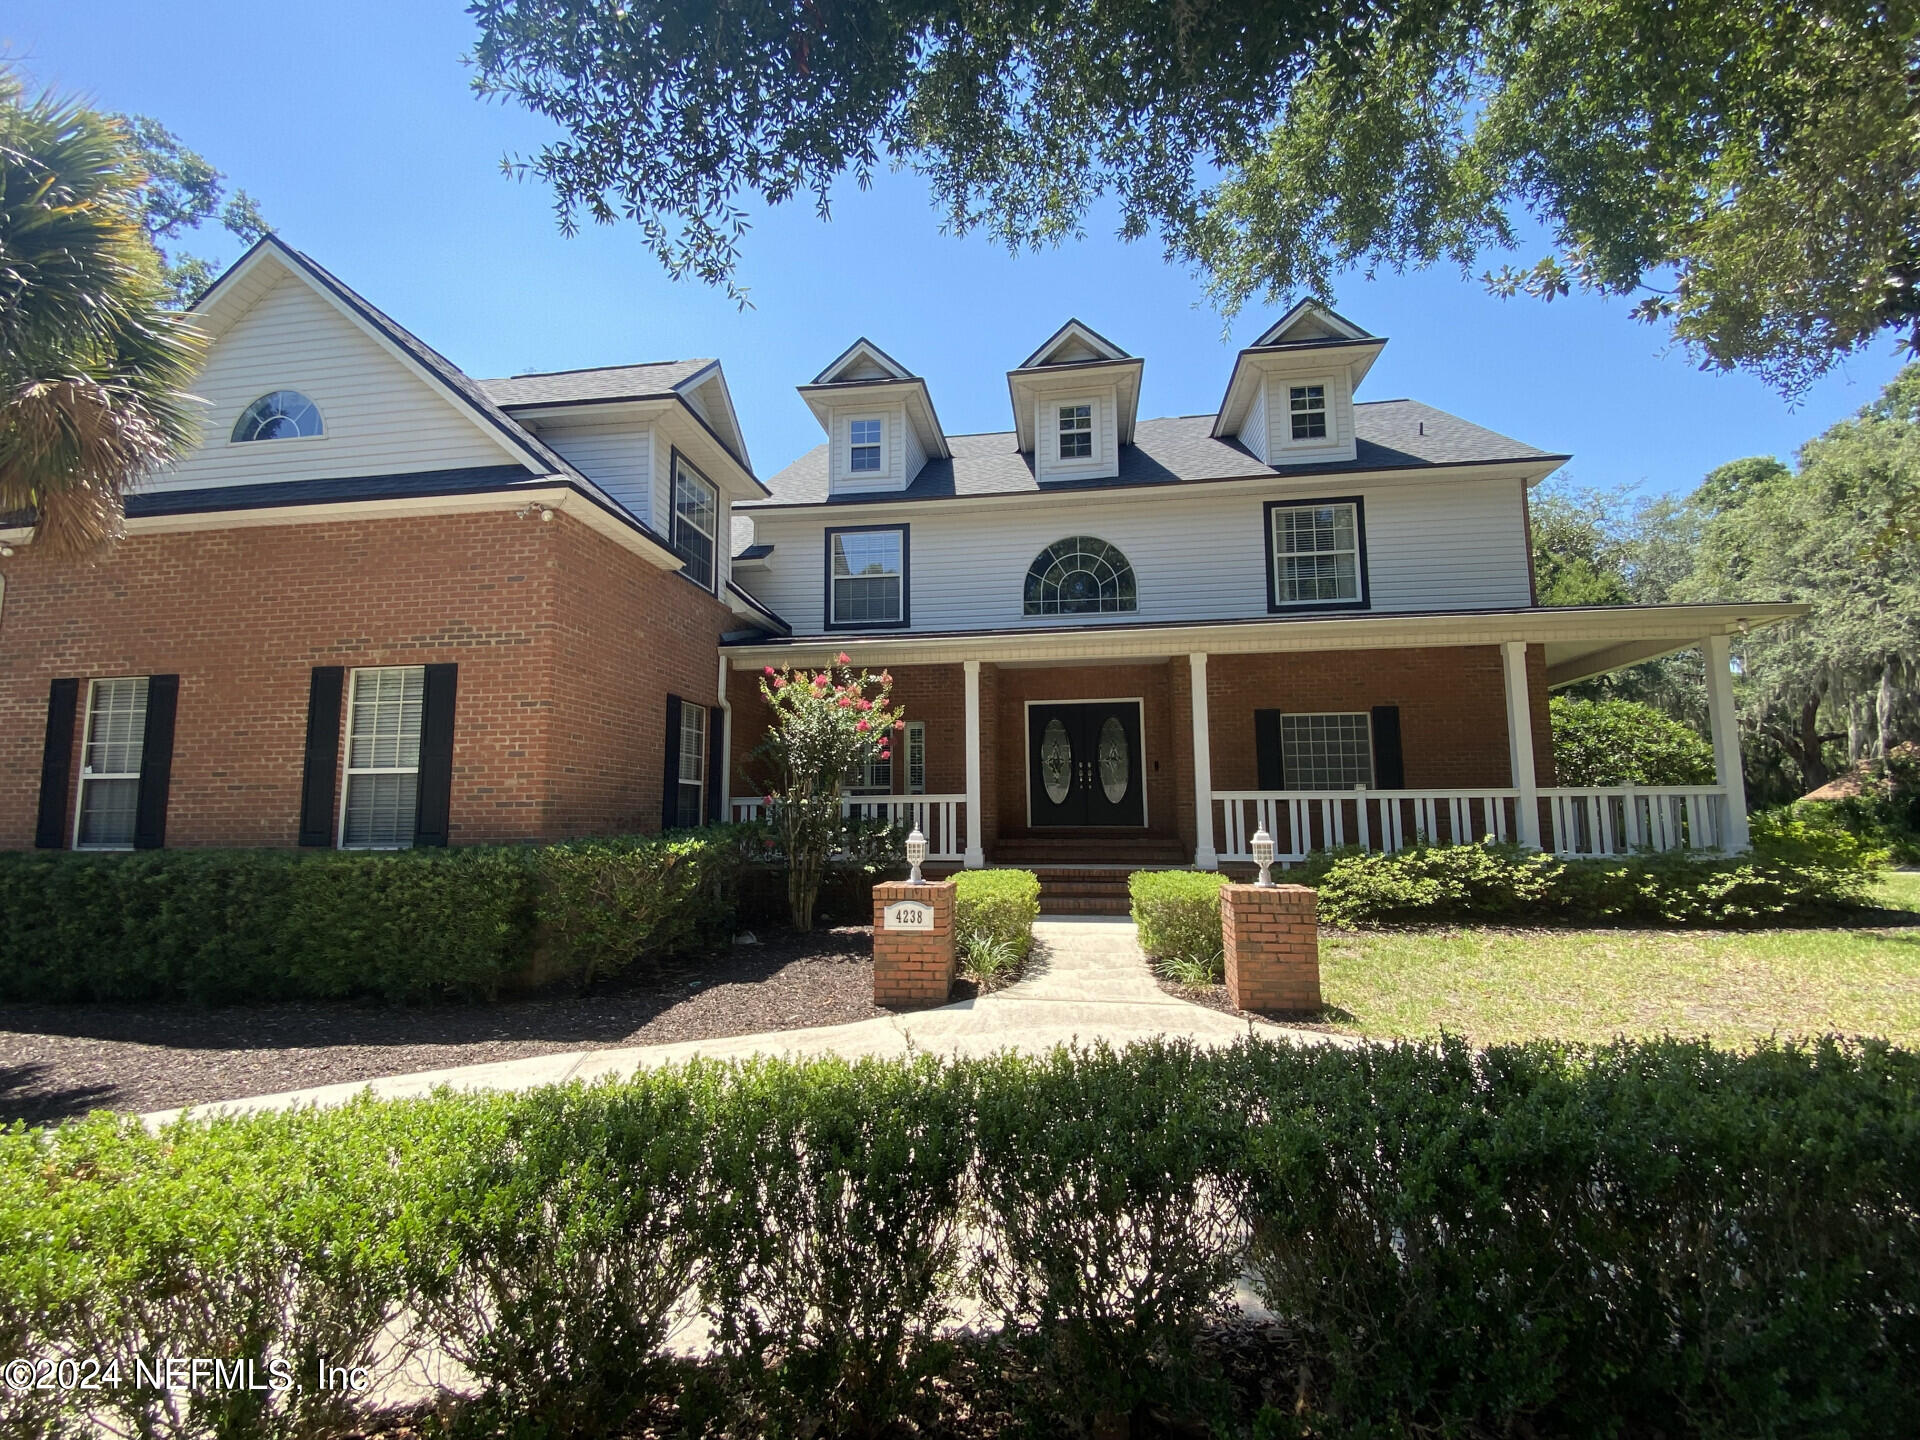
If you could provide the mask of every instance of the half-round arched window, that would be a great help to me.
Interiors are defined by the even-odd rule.
[[[1137,590],[1133,569],[1120,549],[1094,537],[1076,536],[1056,541],[1041,552],[1028,568],[1024,592],[1025,615],[1116,613],[1137,611]]]
[[[234,427],[231,438],[235,442],[319,436],[323,433],[322,418],[316,406],[303,394],[290,390],[278,390],[262,396],[249,405]]]

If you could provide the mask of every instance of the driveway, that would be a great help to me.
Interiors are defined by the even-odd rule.
[[[1009,1049],[1038,1054],[1067,1043],[1104,1041],[1117,1047],[1155,1037],[1184,1038],[1204,1046],[1222,1046],[1251,1033],[1307,1044],[1352,1044],[1347,1037],[1239,1018],[1170,996],[1160,989],[1140,951],[1131,920],[1105,917],[1045,917],[1034,926],[1035,947],[1022,980],[1002,990],[952,1005],[831,1026],[648,1046],[594,1049],[330,1085],[192,1107],[185,1112],[200,1115],[289,1108],[295,1105],[341,1103],[366,1090],[385,1098],[420,1097],[443,1085],[463,1089],[519,1089],[579,1079],[588,1080],[692,1059],[735,1060],[756,1056],[904,1056],[912,1052],[975,1057]],[[184,1113],[176,1108],[146,1115],[150,1124],[162,1123]]]

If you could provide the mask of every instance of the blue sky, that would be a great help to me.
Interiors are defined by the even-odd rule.
[[[1072,314],[1146,360],[1142,415],[1208,413],[1217,406],[1234,350],[1265,328],[1272,311],[1245,312],[1226,338],[1195,277],[1163,260],[1156,243],[1123,244],[1096,218],[1085,241],[1014,257],[983,240],[944,237],[917,178],[886,174],[866,193],[847,185],[826,225],[804,203],[756,216],[741,272],[755,305],[743,313],[722,293],[666,279],[630,229],[589,227],[573,240],[559,235],[546,190],[501,176],[502,155],[533,150],[548,132],[533,116],[473,97],[461,59],[474,33],[461,5],[443,0],[262,8],[259,4],[10,0],[0,15],[0,46],[37,84],[83,95],[106,108],[154,115],[255,195],[285,240],[308,252],[468,371],[481,376],[702,355],[722,358],[758,471],[769,475],[821,439],[795,389],[861,333],[927,377],[943,422],[955,433],[1009,428],[1005,372]],[[1452,270],[1342,283],[1335,303],[1355,322],[1392,338],[1359,398],[1414,397],[1528,442],[1575,455],[1568,472],[1581,484],[1659,492],[1692,487],[1711,466],[1746,454],[1781,453],[1872,399],[1899,364],[1891,340],[1845,364],[1791,410],[1757,378],[1702,374],[1657,331],[1629,319],[1622,302],[1497,300]],[[223,262],[238,248],[223,235],[197,248]]]

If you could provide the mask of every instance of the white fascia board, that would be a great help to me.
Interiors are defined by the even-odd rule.
[[[1514,641],[1543,645],[1614,646],[1633,641],[1682,650],[1710,635],[1732,634],[1805,615],[1808,605],[1761,603],[1479,611],[1231,621],[1208,624],[1084,626],[1012,631],[1004,630],[865,638],[841,633],[727,648],[734,669],[756,669],[765,664],[813,664],[844,649],[860,664],[949,664],[971,659],[1013,664],[1071,661],[1143,661],[1201,652],[1215,655],[1476,646]]]

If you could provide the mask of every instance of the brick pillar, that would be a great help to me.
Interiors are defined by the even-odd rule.
[[[1232,1004],[1239,1009],[1267,1013],[1303,1013],[1321,1008],[1317,936],[1317,894],[1312,888],[1296,885],[1227,884],[1220,892],[1227,989]]]
[[[948,1001],[955,973],[954,901],[956,886],[951,880],[918,884],[898,881],[875,885],[873,918],[874,1000],[877,1006],[903,1007],[944,1004]],[[931,927],[924,930],[887,926],[887,908],[902,903],[923,906],[931,915]]]

